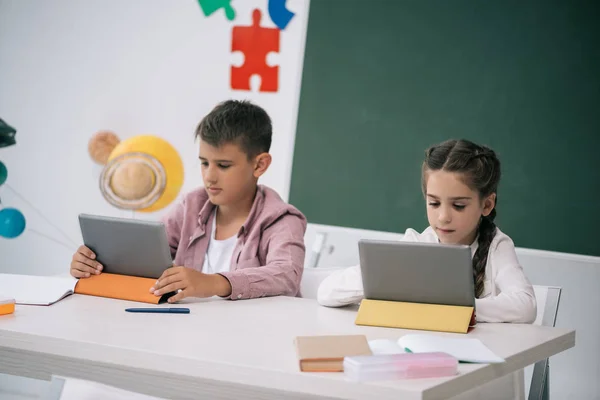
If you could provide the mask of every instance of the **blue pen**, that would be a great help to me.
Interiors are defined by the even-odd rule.
[[[185,314],[189,314],[190,312],[189,308],[129,308],[124,310],[127,312],[142,313],[168,313]]]

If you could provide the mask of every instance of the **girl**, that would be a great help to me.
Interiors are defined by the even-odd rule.
[[[478,145],[466,140],[450,140],[427,149],[422,169],[422,190],[426,199],[427,215],[430,226],[420,234],[412,229],[406,231],[404,240],[419,242],[438,242],[446,244],[465,244],[471,246],[476,302],[476,320],[482,322],[511,322],[532,323],[536,316],[536,301],[533,290],[518,261],[513,241],[497,228],[494,222],[496,215],[497,190],[500,179],[500,163],[494,151],[487,147]],[[359,265],[335,273],[326,278],[319,287],[318,300],[321,305],[335,307],[356,303],[363,298],[362,281]]]

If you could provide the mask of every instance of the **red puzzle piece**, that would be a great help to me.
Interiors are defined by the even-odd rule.
[[[237,90],[250,90],[250,79],[252,75],[259,75],[261,78],[261,85],[259,90],[262,92],[277,92],[278,88],[278,66],[271,67],[266,64],[266,57],[269,52],[279,52],[280,29],[260,27],[261,13],[259,9],[255,9],[252,14],[253,24],[250,26],[237,26],[233,28],[231,52],[239,51],[243,52],[245,56],[244,64],[240,67],[231,66],[230,88]]]

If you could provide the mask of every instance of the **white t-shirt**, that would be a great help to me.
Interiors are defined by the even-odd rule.
[[[237,240],[237,235],[234,234],[232,237],[224,240],[216,240],[216,207],[212,217],[212,228],[208,248],[205,257],[202,269],[202,272],[208,274],[212,274],[230,271],[231,260]]]
[[[533,288],[525,275],[517,257],[513,241],[498,229],[490,246],[486,266],[483,294],[476,301],[476,316],[478,322],[533,322],[536,317],[536,301]],[[337,307],[360,302],[364,296],[360,266],[354,266],[333,273],[322,282],[318,290],[318,300],[321,305],[332,307]],[[437,243],[439,240],[434,230],[429,227],[421,233],[408,229],[403,237],[403,241]],[[472,257],[478,248],[477,240],[471,246]]]

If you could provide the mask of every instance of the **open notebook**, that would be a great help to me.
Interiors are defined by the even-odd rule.
[[[505,360],[495,354],[478,339],[472,338],[461,338],[424,334],[408,334],[397,340],[378,339],[369,341],[369,346],[374,354],[395,354],[407,352],[418,353],[443,352],[452,356],[462,362],[479,363],[503,363]]]
[[[73,293],[78,280],[69,276],[38,276],[14,274],[0,274],[0,296],[13,298],[17,304],[30,305],[50,305]]]
[[[14,298],[17,304],[26,305],[51,305],[73,293],[112,298],[154,304],[162,304],[176,292],[167,293],[159,297],[149,292],[149,288],[157,281],[153,279],[106,273],[79,280],[70,276],[37,276],[13,274],[0,274],[0,296]]]

